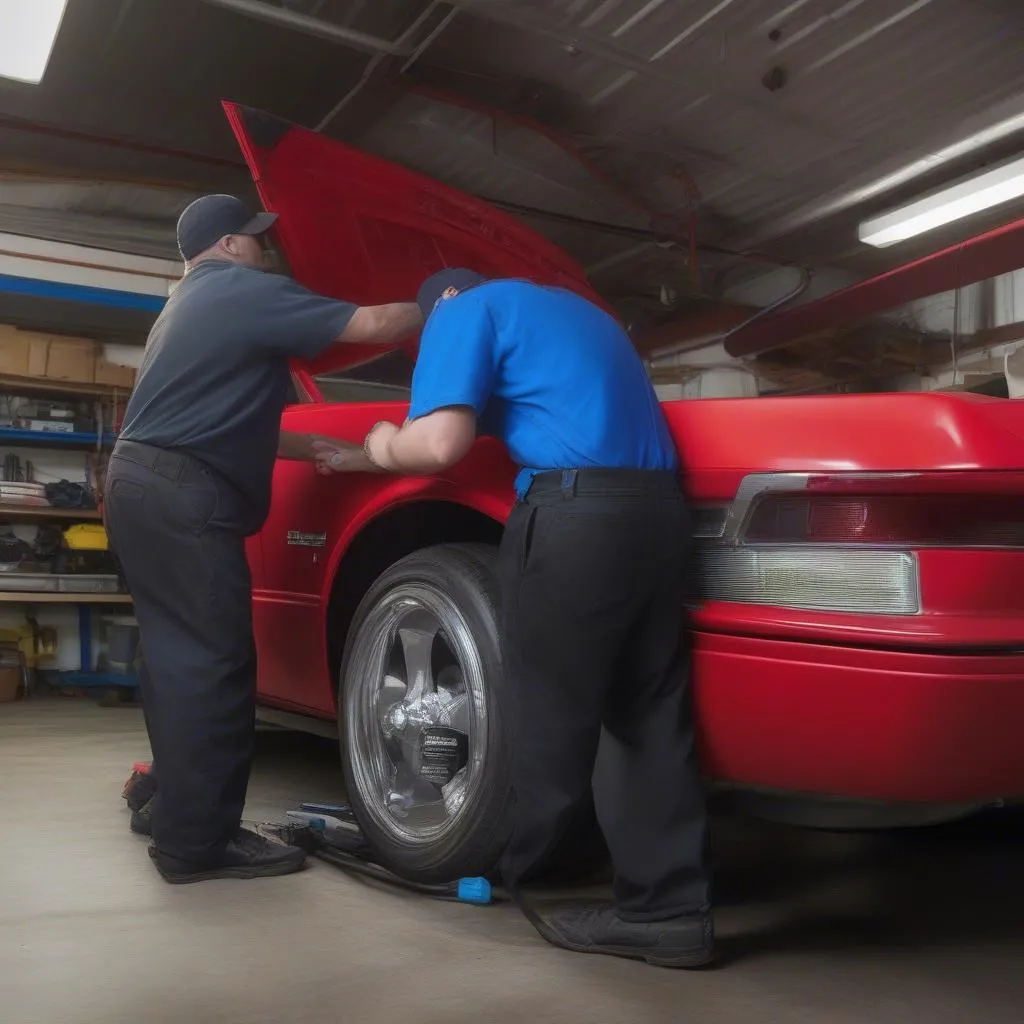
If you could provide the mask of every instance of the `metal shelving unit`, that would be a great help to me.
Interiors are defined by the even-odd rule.
[[[93,671],[92,612],[97,607],[121,608],[132,605],[131,595],[123,593],[41,592],[0,590],[0,605],[55,605],[76,607],[78,614],[81,671],[58,673],[63,684],[77,687],[106,686],[134,687],[139,684],[135,675]],[[0,446],[63,449],[95,450],[111,446],[116,438],[113,433],[31,431],[3,426],[0,430]],[[0,391],[66,397],[107,399],[116,403],[119,397],[127,394],[127,390],[107,385],[86,384],[0,374]],[[97,522],[103,519],[99,510],[10,504],[0,504],[0,521],[17,522]]]

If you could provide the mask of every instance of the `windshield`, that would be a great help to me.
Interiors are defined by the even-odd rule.
[[[412,360],[402,351],[395,351],[363,365],[331,373],[316,375],[314,380],[326,403],[365,403],[387,401],[408,401],[410,397],[413,366]]]

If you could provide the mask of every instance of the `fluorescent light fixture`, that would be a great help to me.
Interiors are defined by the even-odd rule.
[[[67,0],[0,0],[0,77],[31,84],[39,84],[44,76],[65,11]]]
[[[877,247],[885,247],[1014,199],[1024,196],[1024,157],[1010,162],[908,204],[898,209],[863,222],[859,226],[858,235],[861,242]]]

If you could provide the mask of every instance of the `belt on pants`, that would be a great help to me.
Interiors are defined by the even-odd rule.
[[[576,496],[617,494],[626,495],[680,495],[681,489],[679,477],[674,471],[607,468],[556,470],[539,473],[534,477],[526,494],[526,500],[556,497],[571,498]]]
[[[211,471],[204,463],[188,454],[128,440],[118,440],[110,457],[144,467],[173,482],[187,483],[210,479]]]

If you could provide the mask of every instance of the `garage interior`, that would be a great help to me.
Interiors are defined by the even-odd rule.
[[[858,240],[865,222],[983,173],[1013,166],[1024,148],[1024,8],[1015,0],[150,0],[70,0],[41,82],[0,81],[0,557],[35,558],[44,527],[79,527],[72,572],[99,579],[110,571],[92,491],[102,470],[152,324],[183,273],[173,227],[185,205],[211,191],[259,199],[220,104],[230,100],[311,129],[485,200],[565,249],[625,323],[663,401],[933,391],[1023,396],[1024,193],[883,248]],[[731,1022],[1022,1021],[1024,816],[1008,808],[939,827],[890,832],[805,831],[716,812],[713,846],[724,969],[686,976],[549,950],[514,911],[443,904],[373,886],[324,867],[266,884],[166,887],[150,866],[142,839],[129,835],[119,789],[132,764],[150,756],[131,665],[137,639],[127,593],[33,588],[0,589],[0,791],[7,816],[0,873],[0,995],[4,1019],[26,1024],[150,1021],[400,1020],[590,1021],[675,1020],[681,1012]],[[303,799],[342,799],[335,741],[262,727],[246,819],[267,822]],[[341,383],[407,388],[413,363],[400,353],[351,369]],[[0,36],[18,4],[0,2]]]

